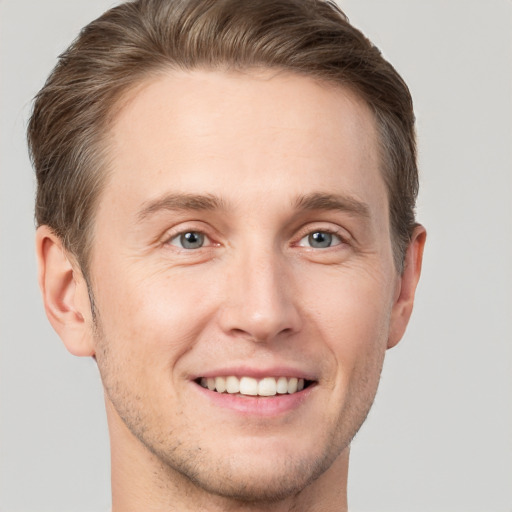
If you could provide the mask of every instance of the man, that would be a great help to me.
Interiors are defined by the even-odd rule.
[[[87,26],[63,56],[37,98],[29,127],[29,142],[38,180],[36,212],[39,279],[48,318],[72,354],[96,358],[104,387],[112,456],[113,512],[181,510],[347,510],[346,485],[350,442],[366,417],[376,392],[385,351],[400,341],[408,322],[420,273],[425,231],[414,219],[417,178],[412,103],[406,86],[393,68],[332,3],[316,0],[183,0],[142,0],[120,5]]]

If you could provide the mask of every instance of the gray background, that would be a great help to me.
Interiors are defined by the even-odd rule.
[[[512,2],[508,0],[340,0],[348,15],[382,50],[409,83],[416,103],[422,184],[417,217],[430,231],[423,272],[412,322],[401,345],[389,352],[376,404],[353,446],[348,497],[353,512],[512,512],[512,209]],[[36,284],[32,211],[34,181],[23,138],[31,101],[61,52],[87,22],[115,3],[110,0],[0,0],[0,114],[1,132],[0,163],[0,335],[0,511],[107,511],[109,504],[108,440],[99,377],[92,361],[69,356],[46,320]]]

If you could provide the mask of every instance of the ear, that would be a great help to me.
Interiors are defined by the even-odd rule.
[[[399,278],[397,285],[397,289],[391,315],[390,329],[387,348],[392,348],[398,343],[404,334],[412,312],[416,288],[420,277],[424,247],[426,239],[426,231],[423,226],[417,225],[414,230],[405,257],[403,274]]]
[[[44,225],[38,228],[36,234],[36,249],[38,265],[38,279],[47,316],[51,324],[70,352],[78,356],[94,356],[92,315],[86,282],[77,264],[64,248],[61,241],[48,226]]]

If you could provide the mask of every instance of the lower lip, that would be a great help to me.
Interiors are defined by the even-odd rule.
[[[204,388],[193,381],[195,387],[201,395],[211,402],[215,406],[231,410],[246,415],[253,415],[263,417],[269,417],[278,416],[295,410],[302,406],[310,395],[315,386],[311,385],[299,392],[291,394],[276,395],[271,397],[251,396],[236,394],[220,393]]]

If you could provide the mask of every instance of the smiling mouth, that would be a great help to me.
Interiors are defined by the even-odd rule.
[[[196,379],[196,382],[204,388],[218,393],[235,394],[250,396],[272,397],[273,396],[298,393],[313,384],[313,382],[302,378],[290,377],[280,377],[276,378],[272,377],[267,377],[260,379],[256,379],[251,377],[220,376]]]

